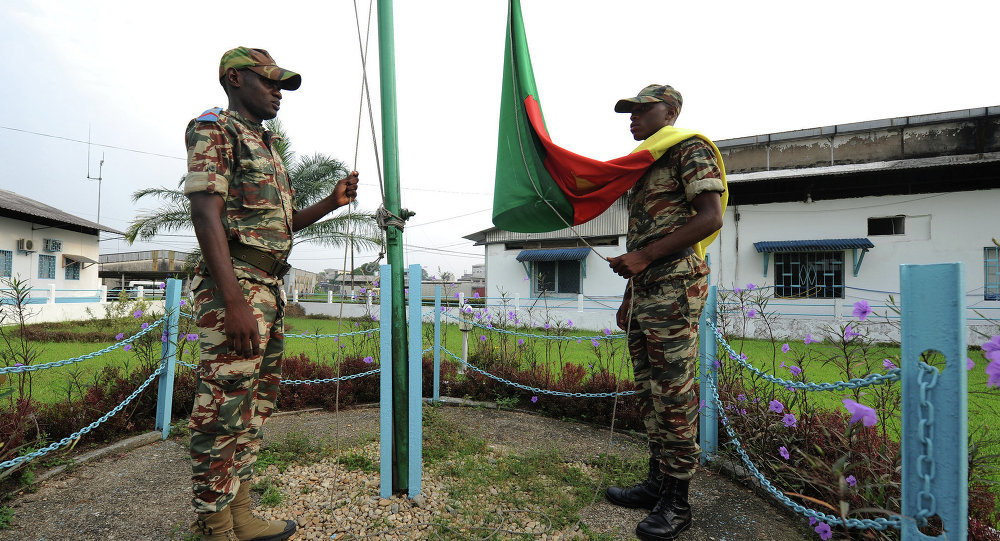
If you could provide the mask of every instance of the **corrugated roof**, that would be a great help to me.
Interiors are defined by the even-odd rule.
[[[586,258],[591,249],[587,247],[581,248],[540,249],[526,250],[522,250],[516,257],[517,261],[577,261]]]
[[[120,231],[73,215],[35,200],[23,196],[14,192],[0,189],[0,208],[14,212],[40,218],[49,223],[59,223],[119,234],[125,234]]]
[[[793,240],[787,241],[767,241],[755,242],[754,246],[758,253],[789,252],[802,252],[828,250],[865,249],[873,248],[874,244],[868,238],[848,238],[844,239]]]

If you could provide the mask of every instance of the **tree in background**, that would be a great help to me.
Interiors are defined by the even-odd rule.
[[[294,200],[297,209],[307,207],[330,194],[339,179],[346,177],[349,171],[343,162],[321,153],[299,158],[291,149],[291,142],[277,118],[266,122],[266,127],[275,134],[274,146],[286,166],[291,184],[295,192]],[[342,246],[350,240],[358,250],[378,250],[382,244],[382,233],[377,226],[372,212],[358,211],[356,202],[351,205],[350,210],[342,210],[329,218],[318,222],[299,231],[294,238],[294,245],[307,242],[330,247]],[[183,177],[176,189],[161,187],[141,189],[132,194],[133,201],[138,202],[148,197],[161,199],[162,205],[158,208],[141,212],[132,221],[126,232],[126,239],[131,243],[137,239],[150,240],[158,234],[192,229],[189,199],[183,194]]]

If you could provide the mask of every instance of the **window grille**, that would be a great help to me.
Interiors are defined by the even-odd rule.
[[[0,277],[11,277],[12,275],[13,252],[6,250],[0,250]]]
[[[55,279],[56,257],[51,255],[47,255],[39,254],[38,277],[40,279]]]
[[[1000,300],[1000,247],[984,247],[984,300]]]
[[[823,251],[821,252],[792,252],[774,253],[775,296],[786,298],[844,298],[844,251]]]
[[[65,270],[65,280],[80,280],[80,273],[81,263],[77,261],[73,261],[75,262],[66,265]]]

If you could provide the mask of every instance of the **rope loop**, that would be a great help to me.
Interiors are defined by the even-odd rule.
[[[404,229],[405,223],[405,219],[390,212],[383,204],[375,211],[375,218],[378,225],[382,230],[386,230],[391,226],[396,228],[401,231]]]

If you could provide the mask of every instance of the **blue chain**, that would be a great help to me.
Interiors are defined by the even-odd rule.
[[[30,365],[12,366],[0,368],[0,374],[28,372],[64,366],[80,362],[94,358],[129,344],[153,330],[167,319],[167,314],[160,319],[152,323],[145,329],[130,337],[98,351],[65,360],[35,365]]]
[[[719,330],[711,320],[707,323],[713,331],[719,344],[725,349],[729,357],[765,380],[778,384],[787,388],[817,391],[825,391],[853,389],[879,384],[888,384],[900,380],[900,368],[889,369],[885,374],[871,374],[862,378],[853,378],[848,381],[841,381],[830,383],[821,383],[799,382],[778,378],[762,371],[750,364],[727,343]]]
[[[358,378],[366,376],[380,372],[380,367],[366,372],[346,376],[342,376],[338,378],[333,378],[309,380],[280,380],[281,384],[297,385],[308,384],[317,384],[330,383]]]
[[[198,370],[199,368],[197,365],[185,362],[178,359],[176,362],[178,364],[184,366],[193,370]]]
[[[938,369],[921,361],[918,365],[920,371],[918,376],[919,388],[919,411],[918,430],[922,451],[918,458],[918,466],[919,474],[923,481],[921,489],[918,494],[918,508],[916,516],[919,525],[925,525],[928,517],[933,516],[936,512],[936,501],[931,489],[931,483],[935,475],[935,464],[933,456],[934,410],[932,403],[928,399],[928,394],[937,384],[939,373]]]
[[[378,328],[373,328],[367,330],[355,331],[347,333],[335,334],[309,334],[287,333],[283,336],[287,338],[330,338],[343,337],[368,334],[378,332]]]
[[[595,393],[563,392],[549,390],[532,387],[517,383],[489,373],[463,360],[450,351],[442,347],[442,351],[464,366],[502,383],[524,390],[534,393],[565,397],[584,398],[603,398],[632,395],[638,393],[635,390],[616,393],[612,392],[606,393]]]
[[[900,516],[894,516],[890,518],[862,519],[844,519],[805,507],[793,501],[771,484],[755,466],[743,448],[729,421],[714,382],[708,379],[711,391],[723,424],[742,460],[747,469],[753,473],[759,483],[772,495],[784,504],[800,514],[831,524],[841,524],[849,528],[885,530],[889,527],[898,529],[902,526]]]
[[[103,416],[77,432],[68,436],[57,442],[53,443],[46,447],[19,457],[0,463],[0,470],[9,468],[32,460],[58,448],[65,446],[78,439],[103,423],[119,412],[134,399],[158,376],[163,372],[164,367],[162,366],[155,371],[130,395],[120,404],[112,410]]]
[[[545,340],[560,340],[564,341],[583,340],[591,341],[596,340],[613,340],[626,337],[624,333],[605,335],[599,335],[587,337],[573,336],[557,336],[533,334],[524,333],[493,327],[489,327],[473,321],[466,321],[472,325],[484,329],[510,335]],[[459,321],[463,320],[450,314],[443,314],[447,317]]]

